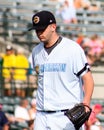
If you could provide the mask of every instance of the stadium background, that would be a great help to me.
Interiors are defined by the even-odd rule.
[[[4,0],[0,0],[0,53],[4,53],[5,49],[8,44],[14,46],[12,47],[16,48],[20,47],[23,48],[27,57],[29,56],[33,47],[37,44],[38,44],[38,40],[34,32],[29,32],[28,29],[31,25],[31,18],[34,13],[40,10],[51,10],[54,14],[57,8],[57,3],[55,0],[54,2],[50,0]],[[68,25],[63,24],[62,20],[58,17],[57,18],[58,28],[58,32],[61,34],[70,38],[76,37],[79,33],[82,33],[89,36],[95,33],[96,34],[101,35],[99,36],[104,37],[104,0],[90,0],[92,4],[95,3],[99,6],[100,6],[100,10],[98,11],[78,10],[77,9],[77,13],[78,25],[72,24],[69,25],[73,28],[71,30],[67,30],[65,29]],[[104,107],[104,93],[103,95],[104,89],[104,61],[104,57],[102,57],[102,61],[100,65],[100,63],[98,63],[94,66],[92,66],[92,71],[94,78],[95,83],[95,87],[92,99],[92,103],[101,103]],[[30,100],[32,98],[32,94],[31,96],[27,98]],[[0,81],[0,86],[2,89],[1,79]],[[1,99],[2,97],[2,90],[0,93]],[[76,30],[77,26],[80,29]]]

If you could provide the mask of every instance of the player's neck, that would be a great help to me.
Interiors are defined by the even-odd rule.
[[[54,45],[54,43],[55,45],[59,38],[59,35],[54,36],[56,37],[51,38],[48,42],[44,44],[45,48],[48,48]]]

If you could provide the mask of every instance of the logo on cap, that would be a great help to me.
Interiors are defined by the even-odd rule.
[[[39,23],[40,20],[38,16],[35,16],[33,21],[34,21],[35,24]]]
[[[50,20],[50,23],[52,23],[52,20]]]

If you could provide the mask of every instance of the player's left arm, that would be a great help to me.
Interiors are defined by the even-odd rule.
[[[87,73],[82,76],[83,83],[84,91],[84,96],[83,103],[84,103],[90,106],[90,103],[92,95],[94,88],[94,81],[92,76],[91,71],[88,71]]]

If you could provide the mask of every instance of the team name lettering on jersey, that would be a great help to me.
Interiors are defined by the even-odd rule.
[[[40,72],[65,72],[66,68],[66,64],[64,63],[47,63],[49,64],[44,64],[40,66]]]

